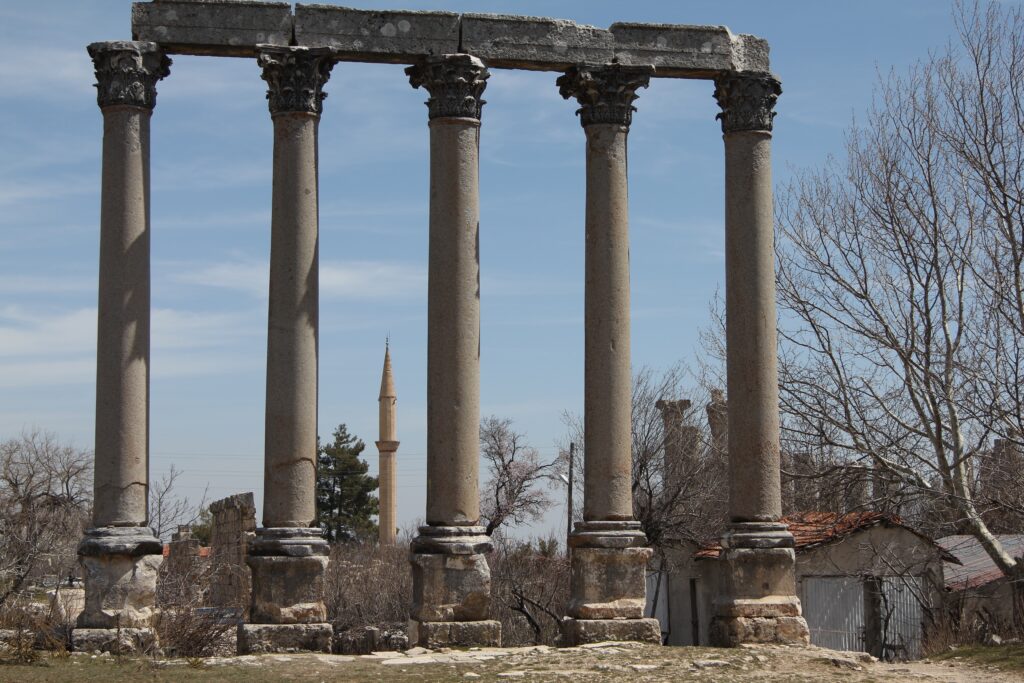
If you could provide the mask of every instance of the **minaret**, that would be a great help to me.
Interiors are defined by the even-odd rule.
[[[376,443],[379,453],[379,544],[395,544],[396,540],[397,508],[396,492],[396,454],[399,444],[396,427],[396,408],[397,398],[393,378],[388,342],[386,347],[379,399],[379,439]]]

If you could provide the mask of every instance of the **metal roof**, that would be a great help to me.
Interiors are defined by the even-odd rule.
[[[1004,575],[975,537],[970,535],[953,535],[937,539],[936,542],[960,561],[960,565],[944,562],[944,579],[945,587],[950,590],[963,590],[984,585],[993,581],[1004,578]],[[1005,534],[995,536],[1007,553],[1019,560],[1024,553],[1024,534]]]

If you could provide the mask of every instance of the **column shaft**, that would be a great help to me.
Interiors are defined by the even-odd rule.
[[[479,520],[479,377],[480,321],[478,168],[479,120],[444,116],[430,121],[430,190],[427,394],[427,524],[439,526],[476,525]]]
[[[263,514],[263,527],[312,527],[316,519],[315,498],[318,380],[318,200],[317,143],[318,115],[301,112],[283,112],[274,115],[274,155],[268,331],[265,439],[265,479]]]
[[[150,308],[150,244],[149,167],[150,119],[156,99],[156,82],[168,74],[170,61],[155,43],[117,41],[92,44],[87,48],[95,64],[99,105],[104,119],[97,338],[97,388],[94,469],[94,503],[92,527],[86,530],[77,550],[85,582],[85,605],[77,620],[78,628],[131,630],[148,627],[155,613],[154,596],[157,576],[162,560],[162,546],[148,526]]]
[[[725,218],[728,428],[730,480],[730,518],[735,522],[776,521],[781,517],[776,319],[770,143],[771,135],[766,131],[741,131],[725,135]]]
[[[568,644],[612,640],[661,641],[657,620],[644,618],[646,564],[652,553],[639,523],[633,519],[631,430],[631,390],[627,138],[638,87],[646,87],[654,68],[607,65],[598,67],[575,66],[557,80],[563,98],[575,97],[582,106],[578,111],[586,135],[585,336],[584,454],[585,460],[584,517],[570,537],[572,579],[563,636]]]
[[[243,653],[303,649],[329,651],[332,631],[327,619],[323,592],[329,549],[316,524],[317,390],[318,368],[318,126],[324,95],[322,89],[334,64],[329,50],[294,47],[261,46],[256,58],[268,87],[267,97],[274,128],[273,180],[268,328],[263,524],[248,547],[247,563],[252,572],[251,623],[239,628],[239,651]]]
[[[592,124],[585,127],[586,140],[585,335],[585,394],[584,399],[585,453],[584,520],[632,520],[630,306],[627,159],[628,127],[618,124]]]
[[[93,525],[97,527],[116,526],[144,526],[148,524],[149,432],[150,295],[149,137],[151,109],[120,105],[103,108],[104,122],[97,346],[96,415]]]
[[[710,635],[712,644],[730,646],[754,642],[808,643],[809,636],[796,593],[794,539],[781,521],[775,289],[770,144],[774,104],[781,90],[779,82],[769,74],[732,73],[717,78],[715,95],[722,109],[722,127],[725,143],[725,188],[727,407],[731,521],[723,535],[718,570],[719,580]],[[709,405],[708,415],[718,417],[723,406],[719,396],[713,396],[714,411]]]
[[[412,85],[429,91],[430,181],[428,316],[427,523],[412,542],[413,595],[409,642],[426,647],[463,646],[492,646],[500,644],[500,622],[490,620],[490,572],[485,555],[493,546],[479,524],[479,400],[480,310],[478,166],[480,115],[488,71],[481,61],[465,53],[427,58],[406,70]]]

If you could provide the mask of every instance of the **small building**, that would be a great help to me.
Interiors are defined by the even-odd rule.
[[[952,616],[961,627],[975,628],[990,633],[1006,632],[1013,625],[1013,587],[976,538],[969,535],[953,535],[938,539],[937,543],[955,558],[956,562],[948,561],[944,563],[944,580],[947,593],[947,606]],[[1024,557],[1024,534],[999,534],[996,538],[1008,554],[1016,558]]]
[[[956,559],[927,537],[906,526],[895,516],[874,512],[837,513],[808,511],[783,517],[795,539],[797,591],[809,629],[812,644],[838,650],[865,651],[888,660],[920,657],[923,632],[943,600],[943,559],[955,563]],[[707,645],[714,597],[718,592],[718,559],[721,549],[717,541],[698,546],[683,544],[671,553],[666,592],[669,598],[663,610],[651,605],[662,621],[669,645]]]

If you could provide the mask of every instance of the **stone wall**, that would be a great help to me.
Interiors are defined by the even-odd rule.
[[[211,552],[212,574],[208,604],[213,607],[242,608],[247,618],[251,592],[251,573],[246,563],[247,548],[256,528],[256,512],[252,492],[230,496],[212,503],[209,508],[212,515]]]

